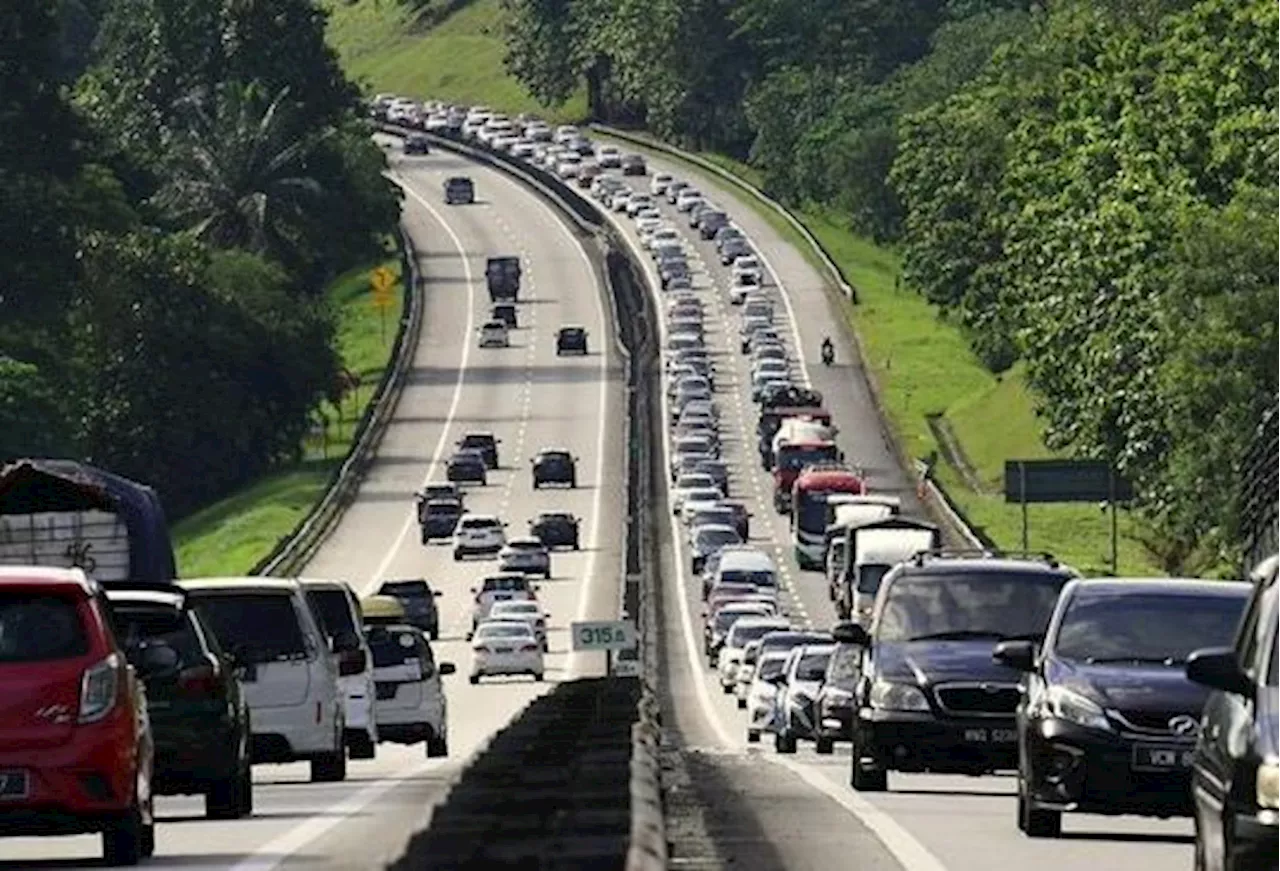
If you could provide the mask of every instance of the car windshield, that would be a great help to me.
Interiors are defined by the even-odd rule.
[[[399,598],[410,597],[426,597],[431,595],[431,591],[425,580],[409,580],[405,581],[395,581],[383,582],[378,593]]]
[[[776,580],[773,572],[768,570],[747,570],[731,569],[720,572],[721,582],[748,584],[756,587],[763,586],[775,586]]]
[[[571,515],[560,513],[544,513],[538,516],[538,522],[547,523],[559,523],[570,522],[572,519]]]
[[[530,628],[525,623],[509,622],[482,623],[475,634],[478,639],[493,638],[507,638],[532,637]]]
[[[463,440],[462,447],[466,448],[479,449],[490,446],[493,442],[493,436],[477,435],[467,435]]]
[[[0,663],[20,663],[48,661],[82,656],[88,653],[88,639],[83,629],[77,602],[67,597],[33,595],[13,592],[0,594]]]
[[[732,629],[728,636],[727,645],[731,647],[744,647],[751,642],[761,638],[769,632],[785,628],[785,624],[777,623],[752,623],[744,621],[740,621],[733,625]]]
[[[809,653],[801,656],[795,671],[795,679],[803,681],[820,681],[824,678],[831,655],[830,651],[822,653]]]
[[[204,649],[190,620],[185,613],[169,607],[162,607],[131,602],[112,602],[111,623],[118,640],[126,650],[136,648],[145,642],[162,644],[171,648],[178,654],[179,662],[183,668],[207,664]]]
[[[739,620],[746,616],[762,616],[768,613],[767,606],[743,603],[725,607],[718,611],[714,621],[716,632],[725,633]]]
[[[198,606],[216,635],[223,650],[238,651],[242,659],[250,662],[263,663],[281,659],[293,659],[306,657],[307,647],[302,630],[290,596],[270,594],[235,594],[201,596]]]
[[[840,645],[833,653],[829,662],[826,678],[829,681],[850,681],[857,678],[859,671],[861,653],[859,648],[852,645]]]
[[[1192,593],[1126,593],[1115,595],[1091,595],[1083,590],[1072,599],[1063,616],[1054,645],[1054,653],[1063,659],[1091,661],[1165,661],[1182,664],[1192,650],[1229,644],[1245,604],[1245,596],[1199,595]]]
[[[494,577],[485,579],[483,589],[486,592],[505,591],[523,591],[527,589],[527,581],[522,577]]]
[[[944,575],[917,575],[899,578],[892,586],[877,624],[877,636],[880,641],[897,642],[924,640],[943,640],[1033,638],[1042,635],[1061,589],[1068,579],[1065,575],[1047,572],[1037,573],[982,571],[972,573],[950,572]]]
[[[786,657],[768,657],[758,662],[758,676],[760,679],[767,680],[782,674],[786,661]]]
[[[778,465],[788,471],[801,469],[807,465],[826,462],[832,462],[838,459],[839,449],[835,444],[828,444],[820,447],[796,448],[784,449],[778,459]]]
[[[315,589],[306,591],[306,597],[313,611],[318,617],[322,628],[331,639],[340,633],[351,632],[356,630],[355,621],[346,595],[342,590],[330,589]]]

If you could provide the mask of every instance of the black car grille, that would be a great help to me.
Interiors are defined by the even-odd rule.
[[[1146,732],[1167,735],[1174,735],[1169,722],[1174,718],[1185,717],[1198,725],[1199,719],[1198,713],[1193,711],[1144,711],[1122,710],[1115,712],[1122,726],[1133,731]],[[1195,735],[1190,730],[1187,735]]]
[[[935,694],[940,707],[946,712],[961,716],[971,715],[982,716],[1013,716],[1020,699],[1020,692],[1016,685],[986,683],[988,684],[944,684],[935,688]]]

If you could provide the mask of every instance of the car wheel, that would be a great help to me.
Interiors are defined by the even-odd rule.
[[[430,758],[438,758],[448,756],[448,745],[447,738],[438,738],[431,734],[427,739],[426,744],[426,755]]]
[[[534,680],[537,682],[544,682],[544,672],[536,672],[534,675]]]
[[[205,796],[205,811],[207,818],[215,820],[224,820],[237,819],[244,815],[245,795],[245,782],[244,771],[239,771],[230,776],[213,782]]]
[[[102,847],[104,863],[109,866],[129,866],[138,864],[144,856],[144,826],[140,809],[135,806],[116,820],[102,832]]]
[[[376,750],[373,742],[366,732],[355,733],[348,743],[351,759],[358,759],[365,760],[375,758]]]
[[[1024,778],[1020,776],[1019,780],[1017,809],[1018,813],[1018,828],[1027,836],[1033,838],[1058,838],[1061,834],[1062,812],[1037,808],[1031,798]]]
[[[429,636],[432,641],[439,640],[439,630],[438,626],[433,626],[429,632]]]
[[[576,474],[569,479],[569,487],[573,489],[577,489],[577,483]]]
[[[540,487],[540,481],[535,476],[532,485],[534,490],[538,490]]]
[[[758,730],[748,730],[747,735],[747,739],[748,743],[759,743],[761,735]]]
[[[479,685],[479,675],[475,674],[469,675],[469,683],[473,685]]]
[[[829,737],[818,737],[815,742],[815,752],[822,755],[829,755],[833,753],[834,747],[834,740]]]
[[[864,792],[882,792],[887,790],[887,771],[876,764],[874,760],[868,758],[868,752],[859,738],[856,725],[852,743],[850,784],[855,791]]]
[[[310,767],[310,781],[315,782],[340,782],[345,780],[347,775],[347,760],[345,748],[340,748],[337,752],[324,754],[311,760]]]
[[[572,545],[574,551],[580,550],[580,541],[576,536]]]
[[[732,693],[734,689],[732,685],[726,685],[722,684],[722,692],[727,695]]]
[[[453,559],[456,561],[460,561],[464,558],[464,554],[461,548],[455,548],[453,552]]]
[[[797,738],[788,731],[784,731],[775,734],[775,751],[782,754],[795,754],[797,747]]]
[[[737,701],[737,709],[743,710],[747,707],[745,698],[739,698],[735,701]]]

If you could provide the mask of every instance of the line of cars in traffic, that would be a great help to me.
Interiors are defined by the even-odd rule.
[[[346,582],[319,579],[211,578],[162,582],[92,581],[81,570],[36,566],[0,566],[0,812],[0,835],[59,835],[101,832],[104,859],[108,865],[133,865],[155,851],[154,795],[202,794],[209,819],[237,819],[253,814],[252,764],[307,761],[313,783],[345,780],[348,759],[373,759],[378,743],[424,744],[430,758],[448,754],[447,711],[441,678],[456,670],[452,663],[434,661],[428,633],[436,628],[435,592],[421,579],[390,580],[363,602]]]
[[[1196,869],[1241,871],[1277,867],[1277,602],[1275,558],[1256,568],[1250,583],[1188,579],[1083,578],[1050,555],[946,549],[936,525],[903,514],[897,496],[869,492],[862,471],[845,463],[829,414],[788,351],[749,240],[694,184],[654,172],[646,193],[605,172],[625,159],[611,146],[593,144],[574,128],[552,129],[533,118],[499,119],[454,132],[520,157],[588,190],[605,208],[632,217],[644,248],[654,257],[663,291],[665,391],[670,416],[671,500],[702,595],[704,648],[721,686],[747,714],[747,741],[772,733],[777,752],[794,754],[800,741],[812,741],[818,754],[831,754],[837,741],[850,744],[850,786],[859,791],[885,791],[889,772],[1015,773],[1018,786],[1014,822],[1027,837],[1057,837],[1064,812],[1194,817]],[[719,403],[733,373],[717,372],[706,288],[697,284],[683,232],[661,213],[665,200],[731,269],[723,300],[741,309],[736,345],[751,361],[745,388],[755,406],[759,465],[771,475],[773,508],[789,520],[789,542],[800,570],[823,572],[836,623],[831,631],[818,631],[789,619],[780,603],[778,571],[764,548],[748,543],[749,510],[728,492],[742,484],[726,461]],[[646,174],[642,159],[630,159],[630,174]]]

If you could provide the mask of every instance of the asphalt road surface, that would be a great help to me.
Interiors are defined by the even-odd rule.
[[[1065,815],[1061,840],[1030,840],[1015,829],[1015,779],[892,773],[887,794],[858,794],[849,787],[849,746],[839,744],[833,756],[818,756],[806,741],[795,756],[777,755],[767,734],[759,745],[746,745],[745,715],[721,689],[701,652],[700,596],[676,523],[665,530],[668,549],[664,593],[665,664],[673,710],[667,715],[687,753],[692,785],[704,784],[702,839],[715,844],[681,846],[682,821],[673,819],[674,856],[689,868],[727,866],[739,869],[903,868],[907,871],[976,871],[1038,869],[1049,871],[1095,871],[1190,868],[1192,860],[1190,820]],[[752,241],[766,268],[766,290],[774,296],[779,332],[791,348],[797,377],[822,391],[849,461],[863,467],[872,491],[899,494],[904,513],[921,514],[915,494],[885,438],[851,348],[841,346],[834,323],[841,313],[816,270],[730,187],[706,174],[649,154],[651,171],[667,171],[692,183],[728,212]],[[728,269],[721,266],[713,245],[698,238],[685,217],[663,200],[661,210],[685,232],[708,315],[708,344],[715,355],[726,457],[734,469],[733,496],[753,504],[752,542],[772,551],[781,566],[786,608],[794,621],[825,629],[836,622],[821,573],[801,572],[792,557],[787,519],[773,512],[770,480],[757,462],[747,360],[736,347],[738,315],[727,301]],[[837,343],[836,365],[823,367],[818,349],[828,332]],[[634,242],[631,220],[618,214],[616,221]],[[648,178],[632,180],[647,191]]]
[[[305,571],[306,576],[348,579],[363,595],[387,577],[426,577],[443,593],[436,659],[457,664],[458,674],[446,677],[450,756],[427,760],[424,746],[379,745],[377,759],[351,762],[343,784],[309,784],[305,764],[255,766],[255,816],[229,822],[207,821],[200,796],[158,798],[157,851],[146,868],[244,870],[381,868],[400,855],[410,835],[428,822],[432,804],[442,799],[467,758],[529,702],[559,680],[602,674],[602,654],[571,654],[567,628],[573,620],[614,618],[619,612],[624,381],[598,279],[582,247],[551,206],[508,177],[445,152],[405,158],[396,145],[390,150],[393,173],[405,187],[404,221],[416,245],[425,284],[424,328],[398,409],[355,501]],[[497,513],[509,522],[509,534],[524,534],[527,521],[540,509],[570,509],[582,519],[583,551],[553,554],[553,578],[540,584],[539,596],[551,618],[545,684],[529,678],[489,679],[474,687],[467,682],[472,653],[464,638],[471,618],[470,586],[497,567],[491,558],[454,563],[451,547],[441,542],[425,548],[419,541],[411,494],[427,480],[444,480],[443,462],[467,430],[492,430],[500,439],[501,469],[467,495],[469,510]],[[519,254],[524,262],[519,318],[510,349],[479,349],[476,331],[490,311],[484,276],[485,256]],[[97,835],[72,838],[0,840],[0,868],[93,867],[101,851]],[[579,456],[578,489],[532,489],[529,460],[539,448],[565,446]],[[564,322],[585,325],[591,333],[589,356],[557,358],[554,332]],[[478,203],[470,206],[443,206],[442,181],[452,174],[469,174],[476,182]]]

